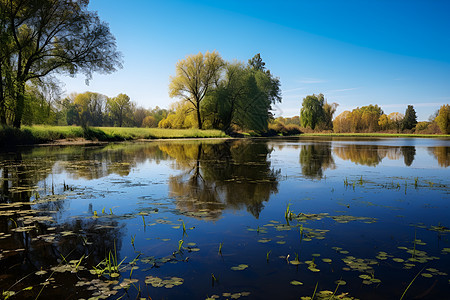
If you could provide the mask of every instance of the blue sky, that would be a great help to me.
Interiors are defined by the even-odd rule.
[[[275,115],[289,117],[299,114],[303,97],[313,93],[323,93],[328,101],[340,104],[337,113],[370,104],[379,104],[386,113],[397,112],[404,113],[408,104],[414,105],[419,120],[425,120],[442,105],[450,103],[450,17],[450,1],[380,0],[367,1],[355,0],[275,1],[215,0],[184,1],[166,0],[162,1],[138,0],[129,1],[109,0],[91,0],[90,9],[97,11],[101,19],[110,25],[111,31],[116,38],[118,49],[124,54],[124,68],[110,75],[95,74],[88,87],[81,75],[75,78],[61,77],[67,94],[74,92],[95,91],[111,97],[124,92],[134,101],[146,108],[167,107],[176,100],[168,96],[169,76],[174,75],[176,62],[191,54],[216,50],[227,61],[245,61],[259,53],[272,73],[281,79],[283,102],[275,107]]]

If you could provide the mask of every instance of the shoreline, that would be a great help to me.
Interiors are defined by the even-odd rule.
[[[19,129],[7,128],[0,129],[0,149],[5,149],[18,147],[41,146],[74,146],[78,145],[83,146],[104,145],[109,143],[124,142],[128,141],[141,142],[204,139],[249,139],[253,138],[278,139],[283,139],[322,138],[328,139],[339,138],[425,138],[450,139],[450,135],[438,134],[384,133],[303,133],[299,135],[285,136],[276,135],[272,136],[265,136],[243,135],[236,137],[230,136],[219,130],[177,129],[145,128],[103,127],[99,127],[85,128],[69,126],[32,126]]]

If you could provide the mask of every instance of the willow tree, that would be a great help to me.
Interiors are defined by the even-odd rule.
[[[58,72],[73,75],[80,73],[85,75],[87,81],[91,79],[93,72],[108,73],[115,71],[117,67],[121,67],[121,55],[117,50],[114,36],[110,33],[108,25],[100,20],[96,12],[92,12],[87,9],[90,0],[0,0],[0,10],[2,42],[7,40],[6,44],[2,43],[1,67],[2,89],[7,89],[8,93],[14,101],[14,109],[13,127],[20,127],[22,120],[24,108],[25,85],[28,81],[41,80]],[[14,84],[8,85],[3,81],[10,77]],[[5,108],[0,106],[0,112]],[[5,102],[0,101],[1,106]]]
[[[313,94],[314,95],[309,95],[304,98],[302,103],[302,107],[300,111],[300,120],[303,127],[309,127],[314,130],[317,124],[319,124],[323,118],[324,114],[323,107],[324,101],[324,95],[322,94],[317,95]]]
[[[253,58],[248,60],[248,64],[238,63],[240,62],[227,63],[224,74],[218,84],[208,94],[204,102],[203,109],[206,122],[204,125],[208,125],[218,129],[229,131],[235,126],[244,130],[252,130],[256,132],[263,132],[267,131],[269,120],[273,117],[271,112],[273,104],[281,102],[281,98],[280,79],[272,75],[270,71],[265,68],[265,63],[258,52]]]
[[[169,87],[169,93],[170,97],[177,97],[191,104],[192,108],[187,112],[195,111],[199,129],[202,129],[203,120],[201,114],[201,104],[207,93],[210,88],[217,84],[218,81],[225,63],[219,54],[216,51],[203,54],[200,52],[196,55],[187,56],[184,60],[180,60],[176,66],[176,75],[172,77]]]

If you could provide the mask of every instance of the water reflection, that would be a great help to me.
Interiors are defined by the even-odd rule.
[[[341,145],[333,149],[333,153],[340,158],[344,160],[348,160],[356,164],[370,166],[376,166],[381,163],[384,158],[387,158],[391,160],[398,160],[403,157],[406,166],[411,166],[415,157],[416,151],[414,146],[403,146],[399,147],[375,145],[350,144],[348,145]]]
[[[122,242],[122,230],[124,225],[119,225],[118,221],[114,220],[101,221],[94,218],[56,221],[58,212],[65,209],[66,203],[64,195],[55,195],[56,187],[50,182],[46,182],[51,175],[56,159],[52,155],[45,159],[31,156],[32,150],[21,153],[9,154],[2,154],[0,165],[1,172],[0,207],[0,256],[2,267],[0,275],[2,279],[0,287],[4,291],[14,285],[19,289],[33,285],[36,278],[35,272],[52,267],[56,269],[54,277],[59,277],[64,284],[64,289],[54,289],[44,292],[43,296],[60,298],[65,296],[68,291],[76,292],[75,284],[78,280],[76,276],[60,276],[57,267],[67,263],[66,260],[79,259],[83,256],[87,265],[95,265],[105,257],[105,253],[115,247],[120,250]]]
[[[447,168],[446,167],[450,166],[450,147],[431,147],[430,149],[429,147],[429,152],[437,159],[439,166],[443,167]]]
[[[74,148],[72,152],[62,157],[59,154],[59,162],[57,172],[67,171],[74,179],[84,178],[89,180],[101,178],[112,174],[116,174],[122,176],[128,176],[132,168],[148,160],[152,160],[158,163],[162,160],[167,160],[167,155],[156,146],[147,146],[140,144],[113,144],[105,147],[82,147]]]
[[[211,219],[216,219],[221,215],[221,211],[226,208],[239,209],[245,208],[253,215],[258,218],[261,211],[264,206],[263,202],[268,201],[271,194],[276,193],[278,184],[277,178],[281,171],[272,169],[269,158],[271,150],[266,143],[254,143],[249,141],[241,140],[214,144],[199,142],[188,144],[175,145],[165,148],[170,156],[176,159],[176,166],[184,171],[181,175],[169,177],[169,186],[170,196],[177,199],[177,208],[194,216],[207,217]]]
[[[318,143],[316,144],[302,145],[300,151],[300,157],[299,159],[302,171],[302,174],[306,177],[314,179],[321,179],[323,176],[323,172],[327,169],[335,169],[336,167],[332,154],[331,149],[331,143]]]

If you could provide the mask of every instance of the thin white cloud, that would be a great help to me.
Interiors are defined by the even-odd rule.
[[[304,87],[299,87],[301,88],[295,88],[286,90],[282,90],[283,93],[287,93],[295,91],[303,90],[307,88]]]
[[[357,87],[353,88],[349,88],[341,89],[331,90],[326,93],[341,92],[350,91],[360,89],[360,87]]]
[[[313,84],[322,83],[326,82],[326,80],[315,78],[303,78],[299,80],[300,83],[307,84]]]
[[[405,103],[387,104],[383,104],[379,106],[383,107],[392,108],[405,107],[408,105],[412,105],[415,107],[420,107],[439,106],[445,104],[441,102],[429,102],[427,103]]]

